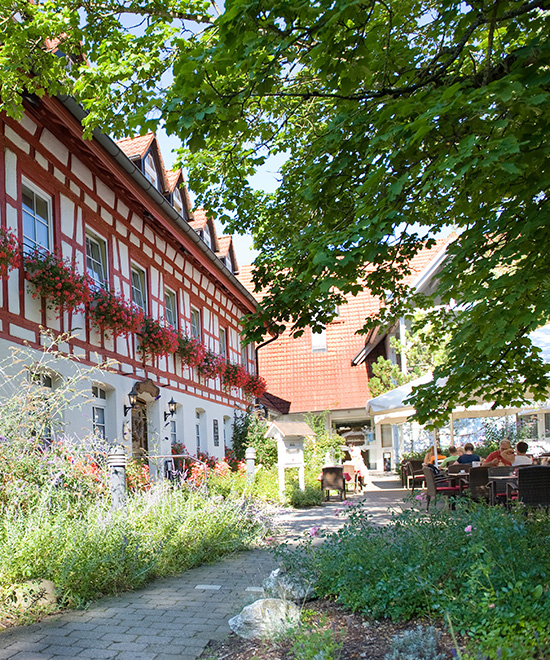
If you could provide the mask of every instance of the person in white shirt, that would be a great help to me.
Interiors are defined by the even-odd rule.
[[[528,447],[527,443],[521,441],[516,444],[516,456],[514,461],[512,465],[515,467],[527,465],[532,465],[533,461],[532,457],[525,454],[527,453]]]

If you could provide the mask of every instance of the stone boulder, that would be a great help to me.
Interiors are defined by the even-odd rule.
[[[274,636],[283,634],[296,627],[300,620],[300,610],[294,603],[280,599],[272,598],[264,598],[244,607],[240,614],[230,619],[228,623],[232,631],[239,636],[246,639],[263,638],[270,638]]]
[[[55,584],[49,580],[41,579],[43,580],[32,580],[24,583],[13,588],[12,598],[15,600],[16,607],[22,610],[25,610],[35,606],[40,606],[49,608],[57,604],[56,589]]]
[[[299,603],[303,603],[312,600],[316,598],[314,588],[311,583],[304,578],[294,574],[287,572],[280,568],[277,568],[264,580],[263,585],[265,595],[272,598],[279,598],[285,600],[290,600]]]

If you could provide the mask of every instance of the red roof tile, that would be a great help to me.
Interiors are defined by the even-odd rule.
[[[123,138],[117,141],[117,145],[126,155],[129,159],[141,158],[145,155],[155,137],[155,133],[149,133],[145,135],[127,138]]]
[[[183,181],[182,168],[175,170],[165,170],[165,178],[167,185],[167,192],[172,193],[181,175]]]

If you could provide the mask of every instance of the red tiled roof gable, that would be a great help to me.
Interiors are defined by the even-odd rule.
[[[126,138],[123,138],[117,141],[117,145],[126,155],[129,159],[143,158],[155,137],[155,133],[149,133],[145,135]]]

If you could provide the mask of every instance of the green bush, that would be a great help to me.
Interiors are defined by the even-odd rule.
[[[321,596],[335,597],[343,605],[368,617],[401,620],[450,618],[455,630],[472,637],[472,657],[477,657],[478,649],[484,658],[528,660],[550,653],[550,517],[548,513],[535,511],[527,515],[521,510],[507,511],[499,507],[470,504],[453,511],[435,511],[429,518],[408,510],[396,518],[392,524],[382,527],[371,525],[365,512],[354,511],[346,528],[333,535],[320,547],[305,545],[297,550],[285,550],[282,559],[289,569],[298,564],[316,583],[316,591]]]

